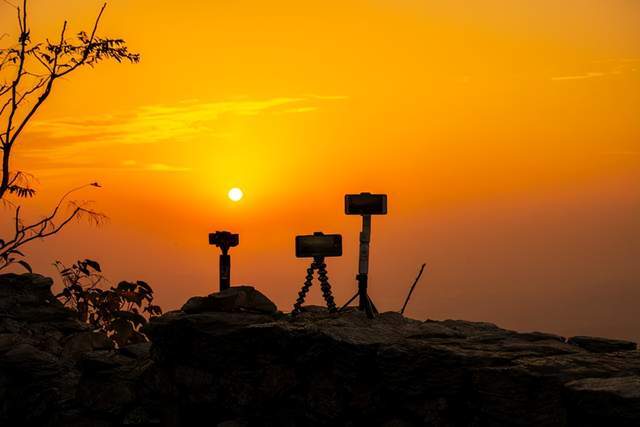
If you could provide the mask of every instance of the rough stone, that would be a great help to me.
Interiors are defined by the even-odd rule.
[[[372,321],[353,309],[335,316],[318,307],[309,307],[296,318],[240,313],[211,312],[195,314],[178,311],[158,318],[149,325],[156,368],[180,384],[164,399],[174,401],[179,410],[177,425],[188,425],[206,413],[213,424],[242,419],[250,425],[435,425],[439,426],[490,425],[529,425],[552,426],[583,425],[578,390],[572,382],[587,378],[607,379],[640,375],[640,354],[636,351],[617,353],[594,353],[568,343],[558,335],[539,333],[520,333],[502,329],[492,324],[454,320],[422,322],[405,318],[395,313],[384,313]],[[640,407],[632,394],[640,390],[635,382],[630,382],[620,398],[591,402],[591,413],[608,414],[614,420],[640,420],[635,411]]]
[[[182,310],[165,313],[144,328],[153,341],[114,349],[104,335],[94,333],[51,295],[51,281],[36,275],[0,275],[0,426],[100,426],[141,425],[183,426],[200,425],[237,426],[438,426],[640,426],[640,353],[624,341],[578,337],[567,340],[557,335],[536,332],[524,333],[506,330],[489,323],[452,320],[424,322],[403,317],[397,313],[383,313],[372,321],[355,309],[332,315],[320,307],[308,307],[296,318],[279,313],[267,297],[247,286],[189,301]],[[45,322],[39,315],[48,312]]]
[[[263,294],[251,286],[233,286],[226,290],[211,294],[205,297],[193,297],[182,307],[182,311],[192,314],[210,312],[226,312],[243,311],[263,313],[273,313],[277,312],[277,306]]]
[[[590,426],[610,425],[621,426],[637,426],[640,419],[640,376],[625,376],[623,377],[599,378],[587,378],[570,382],[565,385],[569,391],[568,396],[570,403],[572,422],[577,425]]]
[[[618,340],[599,337],[581,336],[575,336],[568,339],[568,343],[585,349],[592,352],[598,353],[602,353],[637,350],[637,343],[623,340]]]
[[[143,400],[139,392],[139,379],[149,367],[148,345],[145,358],[143,349],[120,349],[124,352],[137,353],[137,357],[127,357],[115,351],[112,342],[103,334],[91,331],[91,327],[78,321],[74,312],[64,307],[51,292],[52,280],[35,274],[0,274],[0,403],[0,426],[107,426],[120,425],[130,402]]]

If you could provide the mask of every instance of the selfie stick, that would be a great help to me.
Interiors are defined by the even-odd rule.
[[[230,288],[231,258],[228,252],[230,248],[238,245],[239,241],[239,236],[226,231],[209,233],[209,244],[219,247],[222,253],[219,258],[219,284],[220,292]]]
[[[375,306],[369,297],[367,292],[368,284],[369,252],[371,229],[371,215],[362,215],[362,230],[360,234],[359,261],[359,271],[356,277],[358,284],[359,309],[365,311],[368,317],[371,318],[378,312]]]
[[[230,288],[230,276],[231,266],[230,255],[228,255],[228,247],[224,246],[221,246],[222,253],[219,258],[219,273],[220,277],[219,279],[220,287],[220,291],[222,291]]]

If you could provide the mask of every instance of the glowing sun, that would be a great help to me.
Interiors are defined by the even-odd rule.
[[[242,190],[238,188],[234,187],[235,188],[230,189],[228,193],[228,195],[229,199],[235,202],[236,202],[240,201],[243,197],[244,195]]]

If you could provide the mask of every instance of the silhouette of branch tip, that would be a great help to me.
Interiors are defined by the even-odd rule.
[[[421,277],[426,266],[426,265],[427,264],[423,263],[416,278],[415,279],[410,289],[408,294],[400,311],[400,315],[401,313],[403,315],[410,299],[415,288]]]

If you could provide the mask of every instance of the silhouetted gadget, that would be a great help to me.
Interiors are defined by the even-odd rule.
[[[230,288],[230,279],[231,263],[230,256],[228,253],[229,248],[238,246],[239,242],[239,235],[226,231],[217,231],[214,233],[209,233],[209,244],[214,245],[220,248],[222,252],[220,256],[219,279],[219,283],[220,291]]]
[[[356,278],[358,282],[358,293],[345,304],[345,307],[349,304],[357,297],[359,297],[359,309],[365,311],[369,318],[373,318],[377,312],[376,308],[368,294],[368,280],[369,250],[371,230],[371,215],[387,215],[387,194],[381,194],[361,193],[359,194],[351,194],[345,196],[345,213],[348,215],[358,215],[362,216],[362,231],[360,232],[359,261],[359,265],[358,274]]]
[[[306,296],[312,284],[314,271],[318,269],[318,276],[323,296],[330,312],[336,312],[337,310],[331,290],[327,275],[326,266],[324,262],[324,257],[338,257],[342,255],[342,236],[338,234],[334,234],[326,235],[321,232],[316,232],[312,235],[306,235],[296,236],[295,242],[296,252],[296,257],[301,258],[312,258],[314,259],[307,271],[306,279],[293,308],[292,314],[295,315],[300,312]]]

